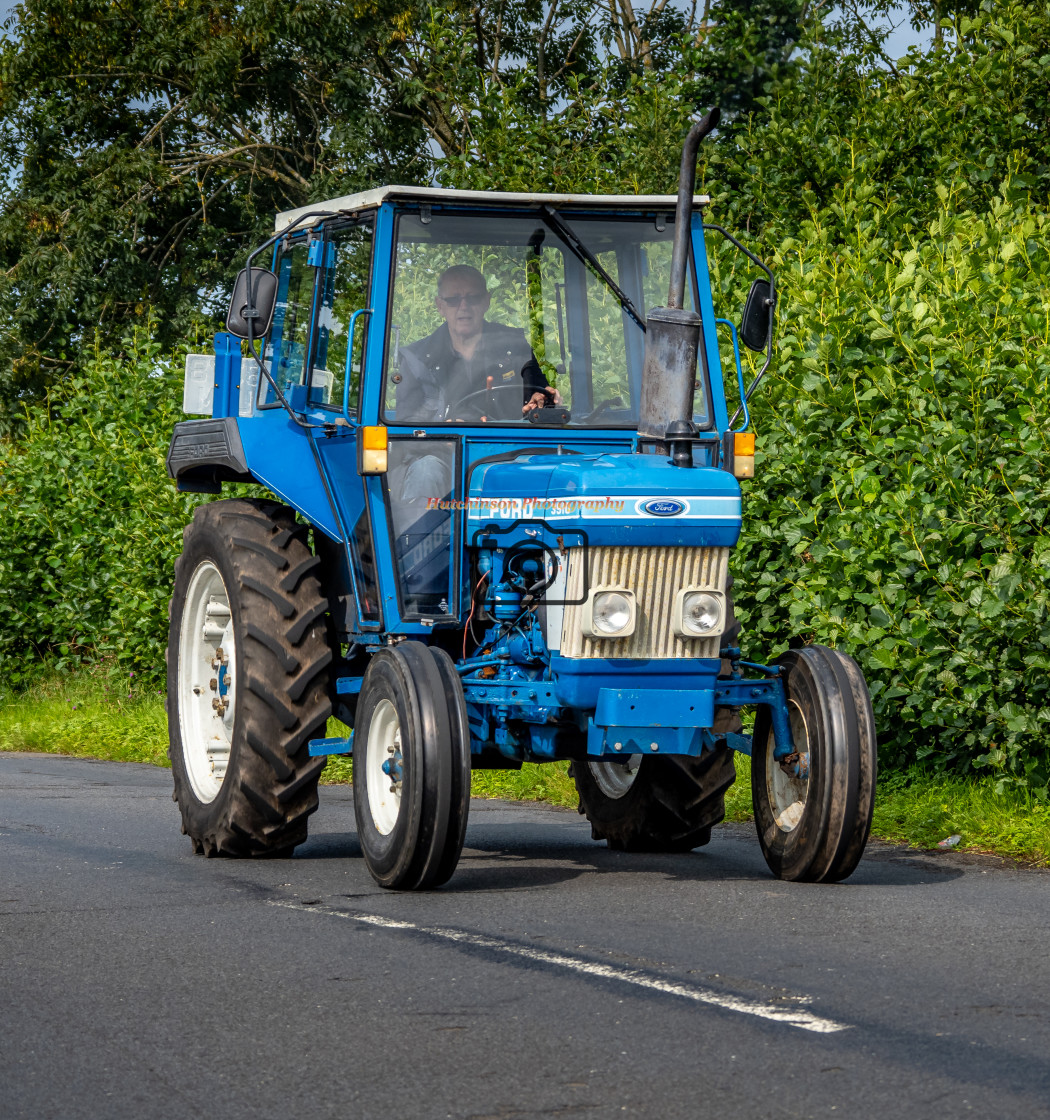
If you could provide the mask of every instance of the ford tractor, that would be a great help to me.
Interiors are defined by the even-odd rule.
[[[167,698],[175,797],[195,852],[210,856],[283,856],[305,841],[327,755],[351,755],[357,833],[367,868],[381,887],[430,889],[451,878],[465,842],[472,770],[567,761],[594,838],[622,851],[686,852],[708,843],[735,777],[734,755],[749,755],[757,838],[772,874],[785,880],[840,881],[857,867],[870,829],[876,774],[876,737],[869,694],[859,666],[843,652],[810,643],[766,663],[744,659],[731,591],[731,556],[742,529],[741,481],[755,470],[748,402],[771,360],[777,291],[772,273],[728,231],[704,220],[708,198],[694,195],[697,146],[718,121],[715,111],[694,123],[684,146],[677,197],[508,193],[388,186],[277,215],[274,236],[249,255],[212,353],[187,358],[184,410],[198,417],[176,424],[166,464],[180,491],[219,495],[224,484],[249,483],[273,497],[236,497],[201,503],[185,531],[171,599]],[[717,316],[706,244],[716,237],[755,275],[737,321]],[[745,385],[739,343],[757,354]]]

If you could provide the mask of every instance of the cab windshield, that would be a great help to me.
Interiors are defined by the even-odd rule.
[[[385,361],[385,418],[388,423],[421,425],[490,423],[504,425],[539,423],[576,428],[636,428],[645,338],[642,324],[647,308],[665,303],[674,231],[673,212],[623,218],[569,214],[500,215],[404,213],[398,219],[391,311]],[[711,412],[707,384],[698,368],[694,420],[707,428]]]

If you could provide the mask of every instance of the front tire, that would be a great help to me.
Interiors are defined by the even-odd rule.
[[[867,687],[859,667],[844,653],[814,644],[785,654],[777,660],[782,669],[795,752],[808,760],[807,776],[796,774],[793,763],[782,764],[773,759],[774,740],[768,707],[758,708],[752,745],[752,799],[760,844],[768,866],[778,878],[792,881],[833,882],[848,878],[860,861],[871,825],[876,784],[877,750],[874,719]]]
[[[183,828],[198,854],[237,856],[283,855],[307,838],[307,818],[317,807],[317,784],[326,759],[309,757],[307,743],[322,732],[331,711],[328,676],[332,655],[324,626],[327,604],[314,571],[319,562],[306,546],[306,527],[296,524],[292,510],[271,501],[226,500],[199,506],[184,533],[184,551],[176,562],[167,657],[169,753]]]
[[[470,749],[462,687],[448,656],[419,642],[407,641],[374,653],[364,676],[358,707],[353,749],[355,813],[359,838],[367,867],[378,885],[391,889],[420,890],[441,885],[452,876],[461,852],[466,828],[470,782]]]

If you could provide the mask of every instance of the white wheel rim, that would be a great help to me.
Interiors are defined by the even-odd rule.
[[[193,792],[202,803],[209,803],[218,796],[228,767],[236,708],[236,651],[229,597],[220,573],[213,563],[204,560],[197,568],[190,581],[183,610],[180,633],[178,671],[178,697],[180,732],[186,769]]]
[[[617,800],[626,795],[633,785],[636,779],[642,756],[637,754],[606,762],[587,762],[590,772],[601,792],[610,799]]]
[[[400,810],[403,780],[401,742],[401,726],[396,709],[389,700],[383,699],[376,706],[369,724],[366,748],[366,784],[369,808],[375,828],[382,835],[388,835],[395,828]]]
[[[766,787],[769,804],[776,824],[784,832],[792,832],[798,825],[804,812],[808,791],[809,779],[796,776],[790,763],[783,765],[774,758],[774,737],[771,729],[768,739],[766,753]],[[810,747],[807,723],[800,707],[791,699],[788,703],[790,725],[796,754],[810,756]]]

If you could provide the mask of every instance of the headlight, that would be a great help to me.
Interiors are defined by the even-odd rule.
[[[686,639],[705,637],[721,634],[724,629],[725,609],[723,593],[717,591],[701,590],[693,588],[686,588],[679,591],[675,600],[672,618],[672,628],[675,634]]]
[[[620,588],[597,588],[592,590],[584,606],[581,630],[589,638],[620,638],[627,637],[634,633],[636,622],[636,608],[634,592]]]

